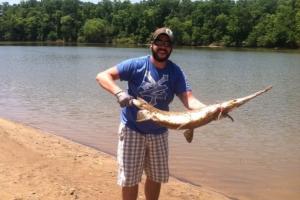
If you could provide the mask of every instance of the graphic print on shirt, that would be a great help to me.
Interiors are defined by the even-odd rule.
[[[145,72],[145,76],[140,88],[141,88],[141,92],[140,90],[139,93],[143,99],[145,97],[150,98],[150,102],[149,103],[154,106],[155,105],[157,104],[157,100],[159,99],[161,100],[165,100],[167,96],[167,92],[168,88],[167,85],[163,85],[168,81],[168,75],[163,75],[161,79],[157,81],[152,77],[150,71]]]

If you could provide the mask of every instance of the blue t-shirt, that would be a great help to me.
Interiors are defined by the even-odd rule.
[[[134,98],[139,97],[150,103],[150,104],[159,109],[169,111],[169,105],[172,101],[175,93],[177,95],[187,91],[191,90],[185,76],[180,67],[169,60],[166,67],[162,69],[156,68],[150,60],[150,56],[142,57],[126,60],[118,64],[117,68],[121,81],[128,81],[128,94],[134,97]],[[138,109],[134,106],[130,106],[122,109],[121,116],[121,122],[134,130],[143,134],[161,134],[168,129],[156,124],[152,121],[136,122],[136,118]]]

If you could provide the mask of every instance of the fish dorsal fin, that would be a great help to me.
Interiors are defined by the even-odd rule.
[[[183,133],[188,143],[191,143],[193,139],[193,137],[194,129],[188,129],[183,132],[185,133]]]

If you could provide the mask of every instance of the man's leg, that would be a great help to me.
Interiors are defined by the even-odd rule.
[[[122,188],[122,200],[136,200],[138,195],[138,185],[142,178],[144,157],[145,153],[145,137],[142,135],[121,124],[120,126],[119,135],[118,152],[117,156],[118,162],[118,183]]]
[[[145,187],[145,192],[146,200],[158,200],[160,192],[161,185],[162,184],[157,182],[150,180],[152,179],[147,178],[146,180]]]
[[[138,185],[134,185],[136,186],[128,187],[122,187],[122,199],[125,200],[136,200],[138,195]]]
[[[147,135],[147,141],[148,147],[146,152],[145,163],[145,170],[147,178],[145,185],[145,192],[146,200],[158,200],[160,195],[161,183],[167,182],[169,177],[168,160],[168,132],[158,135]]]

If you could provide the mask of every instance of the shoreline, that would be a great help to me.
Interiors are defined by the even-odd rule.
[[[58,199],[62,200],[77,199],[87,199],[91,200],[106,199],[121,199],[121,188],[116,184],[117,168],[116,158],[113,156],[89,147],[23,124],[7,120],[0,117],[0,189],[0,199],[15,200],[47,199],[51,200]],[[183,199],[196,200],[194,199],[209,200],[230,200],[226,196],[211,189],[183,182],[173,177],[170,177],[169,183],[163,184],[160,199],[164,200]],[[145,199],[143,194],[144,176],[139,191],[139,199]]]
[[[106,47],[127,48],[149,48],[147,47],[151,44],[141,44],[119,43],[96,43],[74,42],[52,41],[0,41],[0,46],[47,46],[66,47],[70,47],[74,46],[81,47]],[[208,45],[175,45],[176,50],[177,49],[220,49],[237,50],[256,51],[276,51],[281,52],[290,51],[294,52],[299,53],[300,49],[300,47],[298,48],[276,47],[257,47],[235,46],[227,46],[214,44],[210,44]]]

